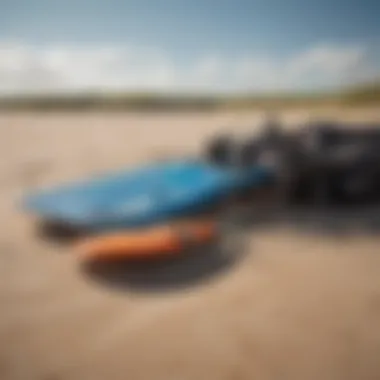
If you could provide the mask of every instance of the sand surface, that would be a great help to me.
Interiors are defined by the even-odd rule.
[[[343,237],[317,236],[282,227],[261,228],[250,233],[249,252],[228,265],[218,263],[205,252],[192,261],[168,264],[158,279],[154,268],[146,273],[125,273],[115,281],[105,276],[91,276],[83,272],[70,246],[44,241],[35,235],[32,221],[17,210],[16,204],[23,192],[153,159],[163,153],[184,154],[196,152],[205,137],[224,127],[246,130],[255,126],[263,115],[253,113],[153,114],[93,113],[85,114],[0,114],[0,149],[3,158],[0,163],[0,272],[0,380],[66,380],[129,379],[133,380],[290,379],[380,379],[380,258],[378,237],[352,234]],[[352,120],[380,120],[380,111],[368,110],[318,110],[314,113]],[[286,123],[301,122],[312,114],[303,110],[283,114]]]

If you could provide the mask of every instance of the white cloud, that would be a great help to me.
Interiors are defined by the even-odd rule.
[[[220,75],[223,75],[223,72],[225,69],[222,58],[218,56],[214,55],[210,55],[203,58],[196,63],[193,75],[199,80],[203,80],[208,82],[212,81],[217,80]]]
[[[305,89],[311,89],[329,87],[333,87],[350,84],[366,77],[376,77],[380,72],[379,68],[376,68],[370,59],[367,50],[361,46],[342,46],[320,45],[311,48],[289,57],[277,60],[272,57],[251,57],[237,62],[237,71],[238,81],[241,85],[246,84],[247,90],[270,91],[275,91]]]
[[[129,91],[139,90],[168,91],[220,92],[237,91],[275,91],[305,89],[348,84],[359,80],[375,78],[380,71],[371,61],[368,51],[362,46],[344,46],[323,44],[315,46],[288,57],[282,58],[261,55],[239,56],[227,56],[212,54],[198,58],[184,66],[179,64],[167,54],[156,49],[146,49],[130,47],[106,46],[94,47],[64,46],[40,47],[14,42],[0,42],[0,93],[61,92],[72,92],[98,90]]]
[[[336,75],[344,71],[355,69],[362,61],[366,54],[366,50],[360,46],[337,47],[325,45],[321,45],[302,53],[293,60],[291,69],[299,71],[302,74],[307,73],[311,70],[321,71],[329,75]]]
[[[340,47],[325,45],[320,45],[302,53],[292,59],[287,66],[288,75],[295,80],[304,83],[319,81],[322,85],[335,84],[346,84],[357,79],[357,76],[367,71],[370,63],[367,50],[361,46],[352,46]]]

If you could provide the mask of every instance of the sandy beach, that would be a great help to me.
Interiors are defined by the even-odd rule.
[[[264,114],[253,112],[184,113],[8,113],[0,114],[0,147],[3,158],[0,163],[0,359],[0,380],[96,380],[100,379],[167,380],[324,379],[380,379],[380,271],[379,238],[375,235],[350,234],[338,237],[304,233],[282,226],[253,229],[249,238],[249,252],[229,265],[212,262],[205,252],[193,262],[171,263],[164,271],[172,280],[166,287],[162,279],[155,279],[154,268],[139,277],[153,276],[151,284],[140,281],[137,273],[131,273],[115,282],[83,272],[70,246],[41,239],[35,234],[33,221],[16,207],[20,197],[26,192],[152,160],[164,155],[197,154],[205,138],[224,128],[240,132],[254,130]],[[282,114],[283,120],[290,126],[316,116],[352,121],[380,121],[380,110],[367,108],[362,110],[336,109],[287,111]],[[189,277],[180,284],[181,276]]]

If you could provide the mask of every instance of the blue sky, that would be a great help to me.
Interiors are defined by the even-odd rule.
[[[214,92],[249,92],[307,90],[335,87],[376,78],[380,71],[379,43],[380,39],[380,2],[373,0],[355,1],[345,0],[320,1],[293,0],[63,0],[0,0],[0,63],[0,91],[72,91],[101,89]]]

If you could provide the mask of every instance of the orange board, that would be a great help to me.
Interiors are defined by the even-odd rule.
[[[116,233],[97,236],[89,238],[85,241],[80,243],[77,248],[81,259],[86,260],[105,260],[151,258],[165,256],[174,256],[191,246],[197,246],[208,243],[213,241],[217,234],[217,230],[216,223],[212,221],[197,221],[181,222],[145,229],[124,231]]]

